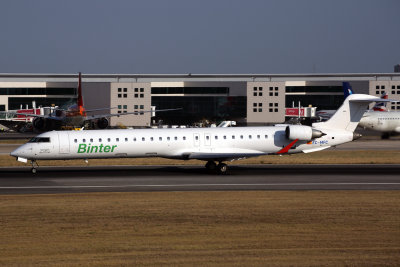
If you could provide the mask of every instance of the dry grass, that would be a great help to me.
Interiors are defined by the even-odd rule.
[[[231,164],[400,164],[400,151],[324,151],[307,154],[300,154],[280,156],[265,156],[232,162]],[[149,158],[129,159],[124,158],[120,159],[96,159],[89,160],[89,166],[123,165],[204,165],[204,161],[192,160],[188,161],[180,160],[174,160],[158,158]],[[82,160],[55,161],[49,160],[47,161],[38,161],[40,166],[81,166],[88,165]],[[26,164],[16,161],[13,157],[5,155],[0,155],[0,166],[26,166]]]
[[[24,144],[28,142],[30,140],[28,139],[0,139],[0,144]]]
[[[400,191],[336,191],[286,192],[248,191],[240,192],[99,193],[88,194],[0,196],[0,265],[23,266],[44,266],[48,265],[67,266],[133,266],[178,265],[201,266],[219,265],[224,266],[340,266],[400,265]]]

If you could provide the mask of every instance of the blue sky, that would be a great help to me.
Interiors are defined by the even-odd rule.
[[[0,4],[0,73],[75,73],[80,71],[86,73],[282,73],[336,73],[393,72],[393,66],[400,63],[400,0],[358,0],[305,0],[301,1],[289,0],[264,1],[256,0],[204,0],[200,1],[182,0],[108,1],[70,0],[66,1],[56,0],[2,0]]]

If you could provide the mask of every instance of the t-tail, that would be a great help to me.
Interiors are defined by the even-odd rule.
[[[367,110],[370,103],[379,101],[384,102],[390,102],[390,100],[384,99],[374,96],[362,94],[350,94],[345,100],[342,105],[337,111],[329,120],[325,122],[313,123],[313,127],[317,129],[328,129],[343,130],[353,132],[356,128],[365,111]]]
[[[78,92],[77,103],[80,115],[82,116],[86,116],[86,112],[83,105],[82,87],[81,84],[81,72],[79,72],[78,83]]]

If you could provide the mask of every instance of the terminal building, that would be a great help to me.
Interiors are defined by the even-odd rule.
[[[400,100],[400,73],[362,73],[358,74],[214,74],[174,74],[170,75],[150,74],[82,74],[82,88],[85,109],[113,108],[96,113],[118,113],[137,112],[137,114],[126,115],[109,119],[111,127],[121,125],[139,127],[147,127],[160,123],[174,125],[188,125],[205,120],[216,123],[225,120],[234,120],[244,125],[265,125],[285,122],[285,108],[301,105],[305,107],[312,106],[318,109],[337,109],[344,100],[342,82],[350,82],[354,92],[380,96],[385,92],[390,99]],[[32,106],[32,100],[39,106],[56,106],[65,107],[76,102],[78,74],[0,74],[0,111],[13,110]],[[157,112],[153,118],[151,112],[142,112],[151,110],[152,106],[158,109],[182,108],[182,110]],[[400,112],[400,103],[390,103],[387,109]]]

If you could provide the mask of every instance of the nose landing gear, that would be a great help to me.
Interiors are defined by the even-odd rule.
[[[31,160],[31,164],[32,166],[31,171],[34,175],[35,173],[36,175],[37,169],[39,166],[37,162],[35,161],[37,160]],[[35,165],[36,163],[36,167]]]
[[[208,171],[213,173],[222,174],[226,174],[226,173],[228,169],[227,164],[221,162],[220,161],[218,165],[213,161],[208,161],[205,166]]]

